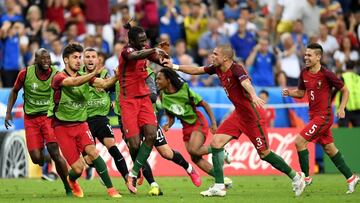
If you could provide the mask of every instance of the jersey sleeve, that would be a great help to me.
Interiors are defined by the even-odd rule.
[[[130,47],[126,47],[122,50],[121,55],[124,59],[128,60],[130,54],[134,52],[136,50],[134,48]]]
[[[245,80],[248,79],[250,79],[247,73],[243,67],[238,65],[233,65],[231,68],[232,71],[235,77],[239,79],[240,83]]]
[[[302,71],[299,78],[298,83],[298,89],[301,90],[306,90],[306,89],[303,78],[303,71]]]
[[[24,69],[20,71],[14,84],[13,90],[16,92],[18,92],[23,86],[25,81],[26,75],[26,69]]]
[[[340,79],[332,72],[328,70],[325,70],[325,76],[329,82],[329,84],[336,88],[338,90],[342,89],[344,85],[344,82]]]
[[[54,74],[56,75],[54,76],[51,84],[53,89],[57,90],[61,88],[63,80],[66,79],[67,76],[65,74],[61,73],[56,73],[58,74]]]
[[[198,105],[203,99],[200,95],[194,92],[193,90],[189,89],[190,97],[192,97],[195,104],[196,105]]]
[[[209,65],[204,67],[204,71],[208,74],[210,75],[215,74],[216,74],[216,69],[214,65],[212,64]]]

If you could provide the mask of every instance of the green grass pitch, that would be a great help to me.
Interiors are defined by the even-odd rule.
[[[38,179],[0,179],[0,203],[10,203],[21,202],[25,203],[34,202],[44,202],[48,203],[57,202],[84,202],[88,203],[93,202],[108,202],[155,203],[172,203],[176,202],[193,203],[205,202],[230,203],[246,203],[250,202],[269,203],[295,202],[298,203],[306,202],[317,203],[325,203],[360,202],[360,187],[352,195],[346,195],[347,186],[344,178],[340,175],[315,175],[311,186],[307,187],[301,197],[295,198],[291,188],[291,181],[285,176],[238,176],[230,177],[233,181],[233,187],[227,191],[227,197],[212,197],[203,198],[199,193],[209,187],[213,182],[212,178],[202,177],[203,183],[199,189],[193,186],[188,177],[158,177],[156,178],[164,193],[164,196],[154,197],[146,195],[149,188],[147,183],[138,187],[138,194],[132,195],[127,191],[122,179],[116,178],[112,179],[115,186],[121,193],[123,197],[119,199],[112,199],[107,196],[104,186],[96,179],[89,181],[81,179],[80,182],[85,194],[85,198],[65,198],[63,188],[60,180],[52,182],[49,182]]]

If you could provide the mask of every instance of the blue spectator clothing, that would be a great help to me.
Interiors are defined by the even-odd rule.
[[[20,67],[19,60],[21,56],[20,57],[21,52],[20,54],[19,36],[17,35],[15,35],[11,37],[5,37],[7,38],[3,39],[3,60],[2,69],[5,70],[19,70]]]
[[[198,48],[204,49],[210,51],[210,52],[217,47],[215,46],[217,46],[221,44],[229,44],[229,41],[227,37],[221,33],[218,33],[218,35],[216,39],[212,38],[210,30],[201,36],[198,42]],[[206,57],[205,57],[202,62],[203,64],[201,65],[205,65],[206,59]]]
[[[177,22],[176,18],[172,15],[171,14],[170,22],[169,20],[168,24],[164,23],[161,19],[160,22],[160,27],[159,25],[160,34],[162,34],[164,33],[169,35],[170,37],[171,43],[174,44],[180,39],[183,38],[183,32],[182,28],[181,23]],[[159,12],[160,18],[166,14],[168,8],[166,7],[162,7]],[[178,8],[176,8],[177,13],[180,15],[180,12]]]
[[[244,38],[240,38],[239,34],[237,33],[230,38],[230,41],[231,45],[235,51],[236,56],[244,62],[247,58],[251,52],[253,48],[257,43],[256,38],[252,33],[247,31]]]
[[[12,22],[12,23],[15,22],[24,22],[24,20],[22,16],[20,15],[18,15],[10,16],[6,14],[3,14],[0,19],[0,25],[1,27],[3,23],[7,21]]]
[[[301,49],[301,44],[298,43],[297,34],[295,33],[291,33],[293,41],[296,45],[298,51],[302,50]],[[307,35],[306,34],[302,34],[301,38],[301,42],[304,47],[306,47],[308,45],[309,41],[309,39]]]
[[[236,21],[240,16],[241,9],[239,5],[235,10],[233,10],[226,4],[224,8],[223,9],[225,20],[227,21],[231,19]]]
[[[258,86],[266,86],[266,87],[275,85],[274,78],[273,67],[275,64],[276,60],[275,55],[269,52],[268,53],[264,55],[258,52],[256,56],[253,64],[250,70],[250,77],[251,75],[253,85]]]

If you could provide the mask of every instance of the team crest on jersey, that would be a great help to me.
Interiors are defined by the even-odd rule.
[[[33,92],[36,92],[38,85],[37,83],[33,83],[31,86]]]
[[[320,80],[318,81],[317,82],[317,89],[320,89],[322,85],[322,81]]]
[[[170,107],[170,109],[174,114],[178,115],[182,115],[186,112],[185,111],[181,105],[176,104],[172,104]]]

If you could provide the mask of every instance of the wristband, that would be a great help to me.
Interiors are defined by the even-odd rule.
[[[179,65],[175,64],[173,64],[172,69],[175,70],[179,70]]]

